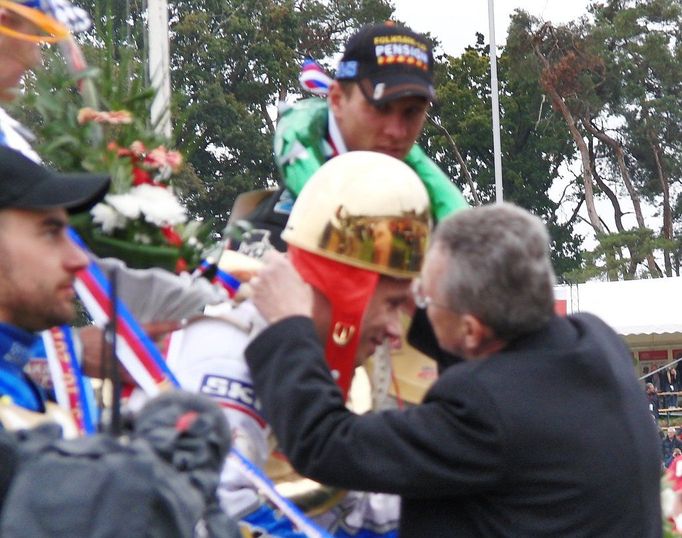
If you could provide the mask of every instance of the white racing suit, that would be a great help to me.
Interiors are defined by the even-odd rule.
[[[234,447],[262,470],[274,446],[270,428],[261,415],[259,403],[254,393],[250,374],[244,356],[244,349],[266,324],[253,305],[247,301],[235,306],[227,302],[209,309],[211,317],[204,318],[173,334],[168,353],[168,363],[184,390],[199,392],[212,398],[222,407],[230,424]],[[396,537],[399,512],[399,498],[393,495],[357,492],[349,492],[338,504],[314,518],[315,522],[337,537]],[[244,527],[259,536],[303,537],[290,523],[269,505],[252,484],[228,459],[222,474],[219,492],[222,507]]]

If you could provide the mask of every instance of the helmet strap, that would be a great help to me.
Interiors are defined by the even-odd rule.
[[[331,308],[331,320],[325,347],[325,356],[331,372],[346,398],[350,388],[355,368],[357,352],[364,313],[375,291],[380,275],[376,272],[351,266],[289,245],[288,249],[289,257],[299,273],[306,282],[314,287],[329,301]]]

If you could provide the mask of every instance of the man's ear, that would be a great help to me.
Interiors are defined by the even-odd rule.
[[[482,340],[483,330],[481,322],[476,318],[470,314],[464,314],[462,317],[462,322],[464,330],[463,344],[467,354],[475,354],[479,347]]]
[[[501,347],[502,342],[497,339],[490,328],[473,315],[469,314],[465,314],[461,317],[465,332],[463,339],[463,345],[468,356],[474,357],[485,356]]]
[[[329,87],[327,100],[330,108],[333,114],[337,115],[340,102],[344,96],[343,91],[338,81],[333,80]]]

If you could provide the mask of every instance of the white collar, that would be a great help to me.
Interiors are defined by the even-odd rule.
[[[330,107],[328,113],[328,126],[329,136],[332,142],[339,154],[343,154],[348,151],[335,118]]]

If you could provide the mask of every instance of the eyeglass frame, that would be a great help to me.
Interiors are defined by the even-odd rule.
[[[417,277],[413,279],[411,286],[411,294],[416,307],[423,310],[427,309],[429,305],[453,311],[451,307],[439,302],[434,301],[429,295],[424,294],[423,286],[421,277]]]

